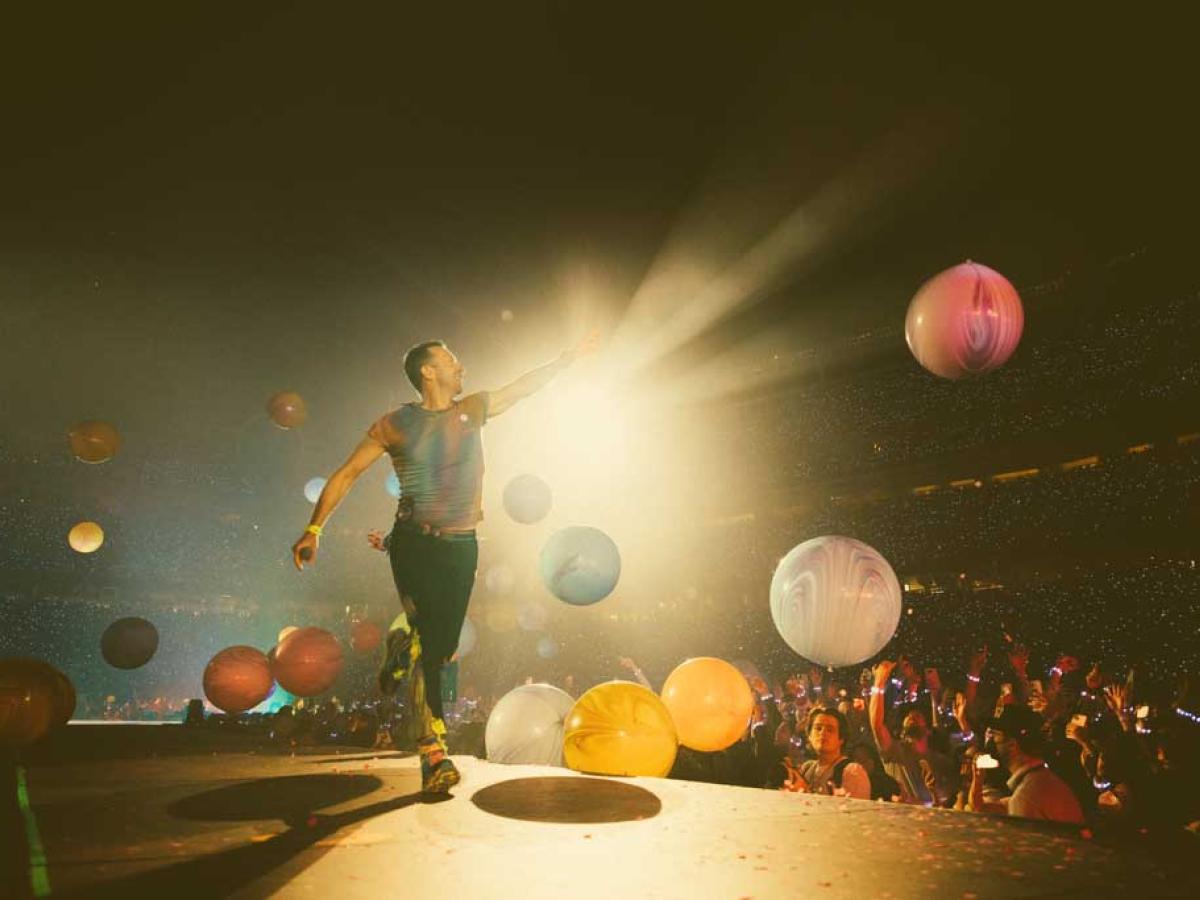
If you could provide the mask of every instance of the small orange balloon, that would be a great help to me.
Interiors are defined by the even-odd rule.
[[[121,445],[120,435],[112,425],[104,421],[90,420],[78,423],[69,430],[68,435],[71,451],[76,458],[85,463],[96,464],[104,463],[116,455]]]
[[[85,554],[96,552],[104,542],[104,531],[97,523],[89,521],[83,521],[72,527],[68,535],[68,541],[73,550]]]
[[[298,393],[287,391],[274,394],[267,403],[267,410],[270,417],[277,426],[285,430],[301,426],[307,419],[308,414],[304,400]]]
[[[275,680],[286,690],[299,697],[312,697],[323,693],[331,688],[343,666],[343,653],[341,644],[334,635],[323,629],[315,627],[303,627],[289,635],[278,644],[271,667]]]
[[[203,676],[203,691],[216,708],[232,714],[243,712],[257,705],[269,695],[273,683],[271,671],[266,656],[255,648],[238,644],[217,653],[206,666]]]
[[[76,699],[74,688],[67,676],[56,668],[40,660],[27,658],[0,659],[0,744],[20,746],[34,742],[53,728],[65,724],[74,712]]]
[[[753,695],[746,679],[732,664],[718,658],[702,657],[685,660],[668,677],[663,687],[662,698],[675,724],[681,744],[696,750],[708,752],[723,750],[735,743],[746,732],[754,707]]]
[[[382,628],[374,622],[368,621],[360,621],[354,623],[351,629],[350,643],[353,650],[358,653],[363,654],[369,653],[376,649],[382,641]]]

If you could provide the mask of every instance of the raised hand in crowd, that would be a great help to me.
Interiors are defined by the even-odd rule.
[[[876,664],[872,670],[874,681],[875,688],[885,688],[893,671],[898,666],[896,662],[885,659]]]
[[[980,676],[987,663],[989,654],[987,645],[985,645],[972,655],[968,663],[968,673],[975,676]]]
[[[1125,732],[1133,731],[1134,722],[1127,709],[1128,692],[1125,686],[1116,683],[1105,686],[1104,691],[1104,698],[1107,705]]]
[[[965,691],[967,704],[969,708],[974,705],[979,685],[981,681],[982,673],[987,663],[988,657],[988,647],[984,645],[972,655],[968,662],[967,677],[967,683]]]

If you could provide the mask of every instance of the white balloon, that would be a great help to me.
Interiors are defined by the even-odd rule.
[[[547,483],[536,475],[522,474],[510,480],[503,491],[502,501],[505,509],[513,520],[522,524],[533,524],[545,518],[552,506],[553,498],[551,489]]]
[[[574,704],[573,698],[561,689],[548,684],[531,684],[517,687],[500,699],[489,716],[485,732],[485,742],[488,761],[494,763],[562,766],[564,723]]]
[[[857,540],[839,536],[823,536],[800,543],[779,562],[770,587],[770,604],[773,621],[781,636],[796,653],[813,662],[832,667],[858,664],[878,653],[894,635],[901,613],[901,587],[890,565],[876,550]]]

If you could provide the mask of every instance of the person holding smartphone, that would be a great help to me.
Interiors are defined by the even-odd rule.
[[[1012,795],[1001,800],[988,801],[983,797],[984,777],[990,757],[983,753],[976,757],[970,792],[970,809],[979,812],[990,812],[1017,817],[1080,824],[1084,821],[1082,809],[1074,793],[1065,781],[1049,769],[1044,759],[1043,721],[1040,715],[1019,704],[1006,705],[1002,712],[988,724],[994,739],[997,760],[1009,773],[1007,785]]]

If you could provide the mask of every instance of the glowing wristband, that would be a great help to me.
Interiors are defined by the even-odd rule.
[[[981,683],[981,677],[977,675],[969,674],[965,677],[971,682],[977,684]]]
[[[323,528],[319,525],[311,524],[306,527],[305,532],[320,537],[323,533]]]
[[[1063,672],[1061,668],[1057,666],[1055,666],[1050,669],[1051,673],[1056,676],[1063,676]]]
[[[869,690],[870,695],[875,696],[883,696],[886,692],[886,687],[872,686]]]
[[[960,739],[966,742],[973,741],[975,736],[973,731],[966,731],[960,733]]]

